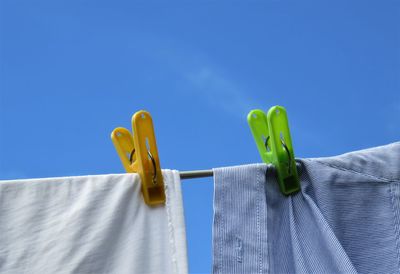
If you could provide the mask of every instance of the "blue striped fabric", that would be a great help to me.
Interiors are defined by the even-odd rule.
[[[336,157],[304,159],[297,160],[301,184],[301,192],[287,198],[280,193],[273,166],[260,164],[214,169],[215,186],[214,201],[213,249],[213,273],[378,273],[400,273],[400,142],[384,146],[345,154]]]

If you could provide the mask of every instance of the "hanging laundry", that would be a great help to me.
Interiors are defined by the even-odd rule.
[[[281,193],[276,177],[275,169],[272,165],[258,164],[214,169],[215,190],[214,203],[213,248],[213,273],[398,273],[400,266],[400,142],[384,146],[350,153],[334,157],[305,159],[297,160],[301,191],[287,197]]]
[[[8,181],[0,181],[0,273],[164,273],[188,273],[185,228],[179,175],[177,171],[163,170],[166,200],[166,204],[150,207],[144,203],[140,187],[140,178],[138,174],[103,175]]]

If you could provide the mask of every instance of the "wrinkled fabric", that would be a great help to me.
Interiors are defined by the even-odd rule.
[[[301,191],[291,196],[285,196],[280,193],[274,169],[271,165],[258,164],[215,169],[214,215],[213,234],[213,273],[400,273],[400,143],[394,143],[389,145],[353,152],[333,157],[305,159],[297,160],[301,187]]]
[[[187,260],[185,231],[179,173],[175,171],[163,170],[167,201],[165,206],[149,207],[144,203],[140,189],[140,177],[136,174],[105,175],[8,181],[0,181],[0,273],[97,273],[187,273]]]

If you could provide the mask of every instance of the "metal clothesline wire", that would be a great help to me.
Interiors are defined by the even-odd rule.
[[[193,171],[181,171],[179,172],[181,180],[186,179],[200,178],[207,177],[212,177],[213,175],[213,170],[197,170]]]

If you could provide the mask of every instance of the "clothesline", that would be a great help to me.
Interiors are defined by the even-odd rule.
[[[189,179],[207,177],[212,177],[213,175],[213,170],[197,170],[193,171],[183,171],[179,172],[181,180],[182,179]]]

